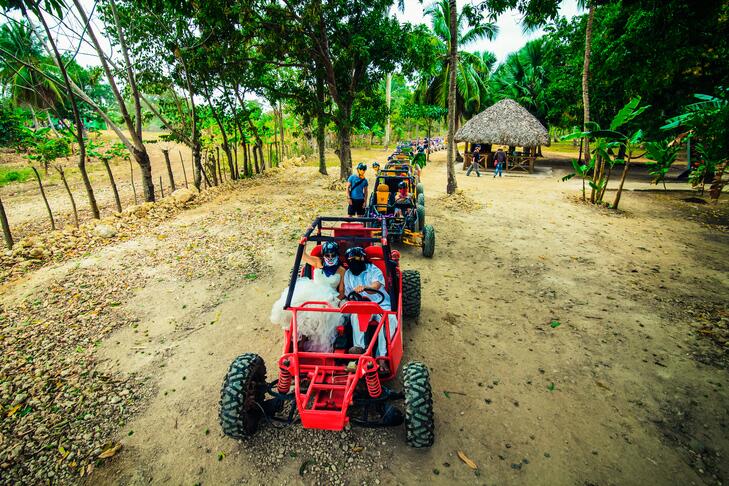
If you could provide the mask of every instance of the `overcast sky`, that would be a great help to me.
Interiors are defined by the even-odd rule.
[[[482,51],[487,50],[495,54],[498,62],[501,63],[510,53],[518,50],[529,40],[539,37],[544,33],[540,30],[524,35],[520,24],[521,17],[515,10],[499,16],[496,22],[499,29],[498,35],[494,41],[483,40],[464,47],[465,51]],[[434,1],[428,0],[419,1],[415,0],[405,0],[405,8],[404,13],[398,11],[396,15],[402,21],[418,24],[424,23],[431,26],[430,18],[425,16],[423,12]],[[560,15],[570,18],[578,14],[577,0],[564,0],[560,9]],[[465,2],[459,1],[459,10]]]

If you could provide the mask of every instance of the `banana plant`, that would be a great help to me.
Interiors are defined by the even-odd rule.
[[[624,166],[619,185],[612,207],[614,209],[618,209],[618,207],[627,175],[631,166],[630,164],[633,159],[640,157],[645,154],[637,155],[636,153],[642,148],[643,138],[643,131],[639,129],[630,136],[624,145],[625,158],[624,161]]]
[[[562,140],[570,140],[582,138],[589,138],[591,142],[591,161],[596,160],[591,164],[592,178],[589,182],[591,189],[591,202],[595,204],[602,204],[604,195],[610,178],[613,167],[617,164],[625,163],[625,155],[632,139],[638,139],[642,137],[642,133],[638,135],[639,131],[630,136],[618,130],[648,109],[650,105],[639,106],[642,98],[638,96],[630,100],[615,116],[607,129],[603,129],[600,125],[594,122],[588,122],[586,131],[576,131],[563,137]],[[577,170],[574,175],[578,175]]]
[[[693,140],[695,150],[691,151],[699,162],[698,167],[690,168],[689,182],[695,187],[700,186],[703,195],[704,185],[708,180],[711,184],[710,196],[713,201],[717,200],[728,181],[723,177],[729,166],[729,159],[727,155],[729,148],[729,87],[717,87],[717,96],[702,94],[694,94],[695,98],[700,101],[685,106],[682,113],[667,120],[665,125],[661,129],[668,130],[678,128],[689,133],[689,137],[682,137],[682,142],[687,143]]]
[[[571,160],[574,172],[568,174],[562,177],[561,181],[566,181],[571,179],[576,176],[581,177],[582,181],[582,202],[586,201],[586,180],[589,176],[589,174],[592,169],[594,165],[594,159],[591,159],[587,164],[583,164],[579,163],[575,158]]]
[[[665,177],[677,157],[680,146],[679,144],[670,145],[668,140],[662,140],[660,141],[651,141],[646,144],[646,157],[654,162],[648,164],[649,173],[653,178],[651,182],[653,184],[663,183],[664,190],[666,190]]]

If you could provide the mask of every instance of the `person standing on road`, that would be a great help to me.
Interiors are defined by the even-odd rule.
[[[480,177],[479,167],[480,153],[480,145],[476,145],[473,150],[472,155],[472,163],[466,172],[466,176],[469,176],[474,169],[478,177]]]
[[[354,174],[349,177],[347,183],[348,209],[348,216],[364,216],[368,191],[368,181],[365,176],[365,174],[367,167],[365,163],[359,163],[357,167],[357,175]]]
[[[506,162],[506,155],[501,147],[496,151],[494,162],[495,160],[494,179],[497,175],[502,178],[503,168]]]

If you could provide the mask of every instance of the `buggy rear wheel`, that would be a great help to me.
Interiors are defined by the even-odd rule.
[[[425,206],[425,197],[423,193],[419,193],[417,197],[417,204],[420,205]]]
[[[402,298],[403,312],[403,316],[407,318],[416,318],[420,315],[421,301],[421,284],[420,273],[415,270],[405,270],[402,274],[402,284],[403,294]]]
[[[237,357],[231,364],[222,386],[220,403],[219,420],[224,434],[236,439],[246,439],[253,435],[256,431],[260,420],[263,416],[262,405],[265,397],[266,381],[266,369],[264,361],[261,357],[253,353],[246,353]]]
[[[404,380],[405,412],[406,441],[409,446],[417,448],[424,448],[432,446],[434,439],[434,420],[432,394],[427,366],[419,362],[410,362],[403,369]]]
[[[418,218],[417,224],[418,222],[417,227],[418,231],[422,231],[424,229],[425,225],[425,207],[422,205],[418,204],[417,207],[417,220]]]
[[[423,229],[422,240],[422,252],[424,257],[430,258],[434,255],[435,245],[435,231],[432,225],[425,225]]]
[[[416,188],[416,192],[418,195],[423,194],[424,196],[424,185],[421,183],[417,183]]]

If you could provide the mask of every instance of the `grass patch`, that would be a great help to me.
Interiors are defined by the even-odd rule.
[[[14,182],[24,182],[33,177],[33,172],[31,168],[27,167],[17,167],[13,168],[5,167],[0,166],[0,186],[4,186],[10,184]]]

